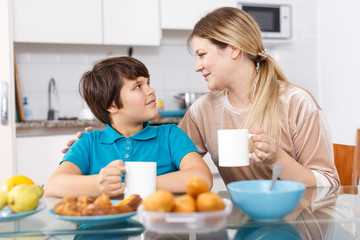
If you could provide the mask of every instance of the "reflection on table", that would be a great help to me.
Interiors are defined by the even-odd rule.
[[[0,223],[0,238],[21,236],[24,239],[137,239],[232,239],[350,239],[359,238],[360,214],[360,197],[357,186],[353,187],[337,187],[307,188],[300,203],[296,209],[282,220],[266,222],[261,222],[252,220],[244,214],[234,205],[232,213],[227,219],[227,226],[219,231],[206,233],[164,234],[148,231],[144,228],[138,214],[121,222],[115,224],[100,226],[88,226],[84,225],[78,226],[72,223],[59,220],[50,215],[49,211],[59,199],[49,198],[46,199],[47,208],[40,212],[20,220]],[[230,198],[228,191],[220,192],[223,197]]]
[[[74,236],[74,240],[99,240],[97,239],[106,240],[110,240],[115,239],[113,240],[128,239],[129,237],[138,236],[145,230],[142,224],[138,221],[131,219],[129,219],[119,223],[101,226],[90,226],[82,225],[78,227],[78,233]]]

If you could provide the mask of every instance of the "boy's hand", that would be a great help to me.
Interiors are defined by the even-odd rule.
[[[66,153],[73,143],[82,136],[82,132],[81,131],[76,133],[76,138],[74,139],[69,140],[67,143],[65,148],[61,150],[62,153]],[[90,131],[94,129],[91,127],[85,127],[85,131]]]
[[[111,197],[117,196],[123,193],[125,188],[124,183],[121,182],[122,178],[122,174],[124,170],[125,172],[125,167],[122,160],[115,160],[110,163],[105,167],[100,170],[98,178],[98,186],[101,192],[107,194]]]

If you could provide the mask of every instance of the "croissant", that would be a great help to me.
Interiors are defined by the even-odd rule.
[[[54,208],[54,212],[59,215],[76,216],[90,216],[107,215],[120,214],[135,211],[140,204],[142,200],[139,195],[134,194],[123,200],[123,201],[116,204],[112,205],[110,197],[105,194],[103,194],[94,200],[89,197],[85,195],[75,198],[68,196],[63,197],[60,203],[56,204]]]

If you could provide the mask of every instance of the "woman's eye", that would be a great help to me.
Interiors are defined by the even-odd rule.
[[[206,53],[201,53],[197,55],[200,57],[200,58],[204,56],[205,54]]]

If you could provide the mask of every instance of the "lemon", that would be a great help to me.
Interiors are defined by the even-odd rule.
[[[9,192],[14,186],[22,184],[29,185],[34,185],[34,182],[29,178],[25,176],[21,175],[14,175],[6,180],[3,184],[1,188],[2,191]]]
[[[2,208],[6,205],[7,201],[8,193],[3,191],[0,191],[0,210],[2,210]]]

